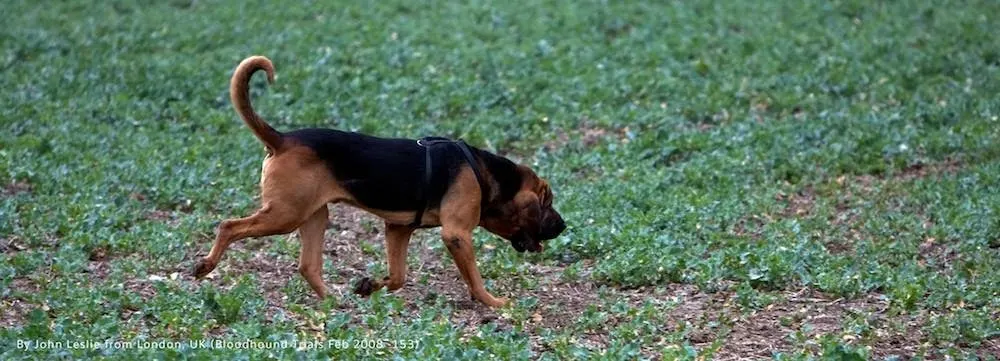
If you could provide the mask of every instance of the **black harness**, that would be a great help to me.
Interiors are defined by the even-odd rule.
[[[469,165],[474,173],[480,188],[482,199],[480,207],[485,206],[488,199],[488,195],[487,188],[476,160],[468,144],[462,140],[454,140],[442,137],[425,137],[416,141],[417,145],[425,148],[425,164],[424,185],[419,197],[419,203],[424,206],[417,210],[414,220],[409,226],[415,228],[420,228],[422,225],[422,217],[427,207],[432,177],[432,163],[431,148],[438,145],[453,145],[460,149],[466,161]]]

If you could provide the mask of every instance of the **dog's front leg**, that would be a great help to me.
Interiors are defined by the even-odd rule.
[[[491,307],[501,307],[507,304],[506,298],[497,298],[490,294],[486,289],[475,260],[471,231],[450,229],[446,226],[442,228],[442,238],[446,246],[469,289],[471,296],[475,299]]]
[[[473,231],[478,225],[480,221],[480,203],[481,195],[479,185],[471,169],[465,168],[456,178],[452,186],[443,198],[440,209],[441,236],[461,275],[469,288],[470,295],[475,299],[491,307],[501,307],[507,304],[507,300],[503,298],[496,298],[487,291],[476,263],[473,246]]]

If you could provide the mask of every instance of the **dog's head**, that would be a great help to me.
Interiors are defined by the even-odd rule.
[[[565,230],[566,225],[560,214],[552,207],[553,195],[547,182],[539,177],[529,168],[522,166],[518,166],[522,181],[520,188],[512,199],[484,210],[480,225],[490,232],[510,241],[513,247],[519,252],[529,251],[538,253],[544,249],[541,242],[555,238]]]

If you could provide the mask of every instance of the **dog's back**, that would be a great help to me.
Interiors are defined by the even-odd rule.
[[[418,145],[414,139],[384,138],[330,129],[302,129],[283,134],[285,138],[309,148],[324,161],[334,177],[343,189],[350,193],[357,202],[367,208],[391,211],[412,211],[424,207],[436,207],[464,161],[457,153],[446,149],[425,148]],[[426,151],[431,153],[433,168],[429,189],[425,189]]]

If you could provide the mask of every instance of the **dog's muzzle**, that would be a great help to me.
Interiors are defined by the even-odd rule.
[[[542,244],[534,238],[530,236],[525,232],[519,231],[514,235],[512,236],[510,240],[513,247],[516,251],[522,253],[526,251],[537,252],[541,252],[544,248]]]
[[[557,237],[566,229],[566,225],[564,221],[560,218],[554,222],[550,225],[546,227],[542,227],[540,234],[538,235],[538,239],[543,240],[549,240],[553,239]]]

